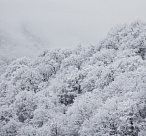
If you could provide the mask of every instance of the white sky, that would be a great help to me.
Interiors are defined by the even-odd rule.
[[[98,41],[106,36],[107,32],[114,26],[118,24],[130,23],[136,20],[141,20],[146,22],[146,0],[0,0],[0,27],[7,31],[11,31],[13,37],[19,36],[18,30],[22,24],[29,26],[33,32],[39,36],[44,40],[47,41],[47,47],[50,48],[61,46],[62,47],[71,47],[76,46],[79,44],[85,45],[94,44],[98,43]]]

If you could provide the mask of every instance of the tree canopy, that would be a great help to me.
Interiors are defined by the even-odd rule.
[[[9,64],[4,66],[4,69],[0,77],[0,135],[3,136],[112,136],[145,136],[146,132],[146,56],[146,24],[140,21],[131,23],[130,25],[123,25],[115,27],[107,34],[106,38],[101,41],[95,46],[84,47],[78,46],[75,50],[65,49],[44,50],[38,57],[31,59],[25,57],[16,59]]]

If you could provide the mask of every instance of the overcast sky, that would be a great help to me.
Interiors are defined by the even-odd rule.
[[[117,24],[131,23],[136,20],[141,20],[146,22],[146,0],[0,0],[0,27],[6,30],[11,32],[12,36],[14,37],[19,35],[19,30],[22,25],[26,25],[30,28],[32,32],[36,34],[46,41],[47,48],[59,47],[57,46],[64,47],[71,47],[76,46],[79,44],[86,45],[99,43],[97,42],[104,37],[111,28]]]

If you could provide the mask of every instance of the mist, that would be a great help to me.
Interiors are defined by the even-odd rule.
[[[40,52],[45,49],[62,48],[73,48],[80,44],[83,46],[92,45],[90,44],[96,45],[99,41],[104,38],[110,29],[118,24],[130,23],[134,21],[139,20],[146,21],[146,7],[145,9],[146,1],[144,0],[122,0],[124,1],[116,0],[80,0],[81,1],[73,0],[60,0],[62,1],[54,0],[15,0],[11,1],[7,0],[0,0],[0,29],[1,41],[5,36],[3,44],[0,45],[0,52],[3,52],[5,54],[20,56],[29,56],[31,57],[36,55]],[[24,34],[24,28],[27,29],[28,34]]]

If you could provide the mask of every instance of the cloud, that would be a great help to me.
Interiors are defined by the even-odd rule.
[[[95,44],[106,35],[110,28],[117,24],[128,23],[139,19],[145,21],[146,21],[145,14],[146,16],[146,7],[145,9],[146,1],[144,0],[101,0],[58,0],[12,0],[14,1],[6,0],[0,0],[0,17],[1,21],[0,24],[0,29],[2,29],[8,33],[12,39],[18,40],[21,46],[26,47],[23,45],[28,45],[29,43],[22,39],[21,34],[21,30],[23,25],[25,25],[29,28],[31,32],[41,38],[45,42],[45,46],[41,48],[67,47],[72,47],[76,46],[81,43],[83,45]],[[21,40],[24,42],[19,41]]]

